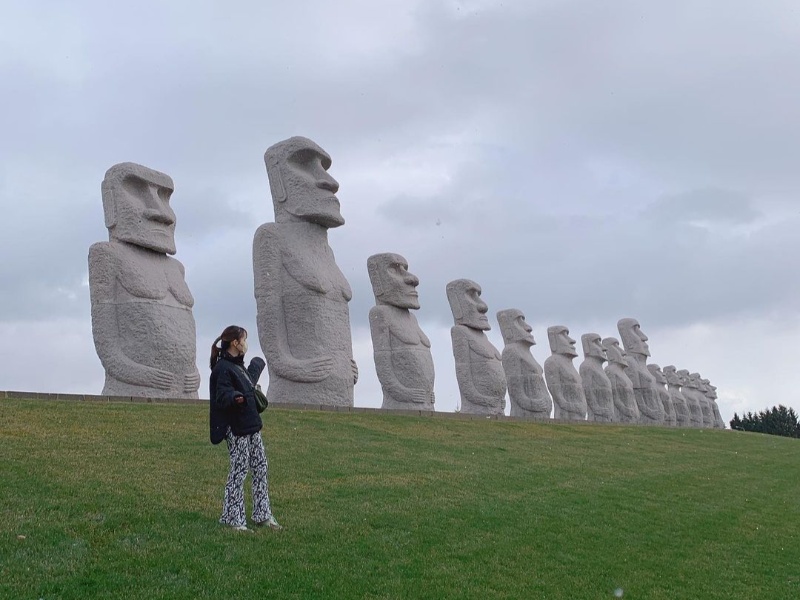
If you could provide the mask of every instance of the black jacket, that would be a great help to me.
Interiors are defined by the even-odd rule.
[[[212,444],[218,444],[223,440],[229,427],[236,436],[250,435],[262,430],[262,421],[256,407],[254,385],[258,380],[265,366],[265,361],[258,357],[252,359],[247,369],[250,379],[244,374],[242,357],[234,358],[223,351],[210,376],[210,437]],[[246,398],[244,404],[236,404],[234,399],[238,396]]]

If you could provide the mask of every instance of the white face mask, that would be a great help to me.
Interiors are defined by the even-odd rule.
[[[244,340],[239,342],[239,349],[241,353],[242,354],[246,354],[248,349],[247,341],[246,339]]]

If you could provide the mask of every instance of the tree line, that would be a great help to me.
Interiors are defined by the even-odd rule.
[[[736,412],[730,423],[731,429],[769,434],[796,438],[800,438],[800,424],[797,413],[791,408],[781,405],[768,409],[762,410],[756,414],[749,412],[740,418]]]

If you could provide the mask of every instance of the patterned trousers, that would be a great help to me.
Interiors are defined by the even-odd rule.
[[[226,436],[226,440],[230,457],[230,468],[225,489],[222,516],[219,522],[231,526],[241,526],[246,525],[246,517],[244,499],[244,482],[249,468],[252,472],[253,511],[252,517],[255,522],[264,522],[271,516],[271,510],[268,489],[268,463],[260,431],[254,434],[242,436],[235,436],[229,429]]]

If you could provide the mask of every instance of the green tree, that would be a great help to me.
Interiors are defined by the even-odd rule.
[[[797,413],[792,408],[781,405],[769,409],[765,409],[756,414],[749,412],[740,417],[735,413],[730,423],[731,428],[736,430],[756,432],[780,436],[800,438],[800,424]]]

